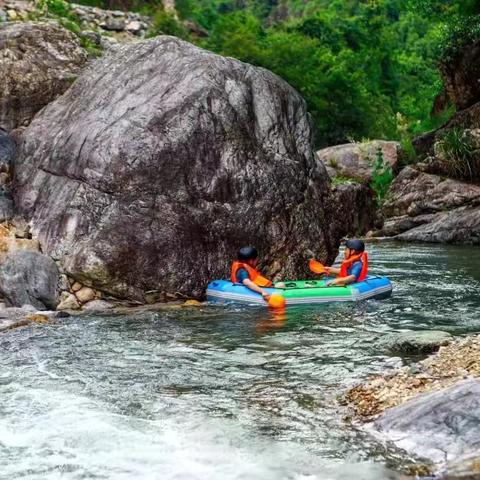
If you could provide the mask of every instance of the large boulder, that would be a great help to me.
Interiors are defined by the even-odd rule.
[[[55,309],[58,302],[58,286],[59,274],[58,269],[54,261],[50,258],[38,252],[26,251],[18,251],[6,255],[0,263],[0,293],[4,296],[7,306],[14,307],[21,307],[25,305],[31,305],[37,309],[42,310]]]
[[[379,153],[385,164],[390,166],[393,170],[397,170],[399,159],[401,155],[401,147],[398,142],[376,140],[361,143],[351,143],[324,148],[316,152],[318,159],[327,167],[331,177],[338,176],[351,178],[361,182],[369,182],[371,179],[374,165],[377,160]]]
[[[260,250],[266,274],[294,278],[307,274],[307,259],[315,254],[325,261],[333,261],[338,245],[333,233],[335,226],[330,210],[331,194],[325,167],[315,160],[312,150],[312,129],[304,100],[287,83],[268,71],[210,53],[173,37],[158,37],[152,40],[126,45],[98,60],[83,73],[68,92],[46,107],[24,132],[15,171],[16,206],[30,222],[45,251],[62,262],[67,272],[82,283],[119,296],[142,299],[145,291],[157,290],[195,296],[201,295],[210,279],[227,276],[232,258],[240,245],[253,244]]]
[[[73,34],[53,22],[17,22],[0,24],[0,126],[9,130],[30,122],[34,115],[42,108],[66,90],[87,61],[87,54],[79,45]]]
[[[420,241],[446,243],[480,244],[480,186],[423,172],[413,167],[407,167],[401,171],[392,184],[383,208],[383,213],[387,219],[381,230],[375,233],[376,236],[388,236],[407,241]]]
[[[373,424],[373,428],[385,438],[393,442],[399,447],[412,454],[429,459],[440,465],[463,456],[477,452],[480,448],[480,437],[478,433],[480,428],[480,380],[471,379],[459,382],[448,388],[419,396],[400,406],[387,410]]]

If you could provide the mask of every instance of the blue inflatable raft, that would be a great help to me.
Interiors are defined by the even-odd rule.
[[[269,294],[280,293],[285,299],[287,306],[296,305],[303,305],[336,302],[346,302],[359,301],[374,298],[379,299],[389,297],[392,291],[392,284],[388,278],[377,276],[367,276],[366,280],[345,286],[327,286],[326,282],[330,279],[293,281],[287,281],[284,288],[264,288]],[[266,304],[261,296],[241,284],[235,284],[227,280],[214,280],[207,287],[207,297],[208,301],[225,302],[238,302],[248,304]]]

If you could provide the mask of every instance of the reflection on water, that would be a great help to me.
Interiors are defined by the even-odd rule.
[[[402,360],[381,349],[379,340],[385,333],[401,329],[443,329],[457,335],[480,331],[479,305],[480,259],[470,248],[387,244],[369,246],[372,271],[392,277],[395,294],[388,300],[361,303],[289,308],[279,315],[264,308],[206,306],[119,317],[72,318],[47,326],[32,326],[0,335],[0,478],[57,479],[264,479],[354,479],[377,480],[396,477],[385,471],[383,465],[396,466],[402,459],[400,452],[389,451],[364,434],[345,424],[336,398],[346,387],[373,373],[398,365]]]

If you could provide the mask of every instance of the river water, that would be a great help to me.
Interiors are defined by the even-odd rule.
[[[480,331],[480,258],[478,248],[422,245],[374,244],[369,246],[371,272],[389,276],[394,284],[394,294],[390,299],[356,304],[293,308],[284,316],[273,317],[265,308],[206,306],[199,308],[168,308],[160,312],[120,316],[98,316],[63,319],[49,325],[34,325],[0,335],[0,479],[39,479],[292,480],[383,480],[397,477],[387,469],[395,469],[406,458],[392,448],[382,445],[343,420],[344,411],[335,399],[344,389],[369,375],[413,360],[393,357],[378,344],[385,333],[401,330],[441,329],[459,335]]]

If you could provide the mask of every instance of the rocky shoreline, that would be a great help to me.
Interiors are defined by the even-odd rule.
[[[354,418],[364,421],[371,421],[387,409],[400,405],[420,394],[434,391],[448,387],[463,379],[480,377],[480,334],[467,338],[449,341],[448,345],[440,346],[438,352],[411,366],[405,366],[398,370],[390,371],[383,375],[377,376],[353,388],[347,392],[345,399],[352,410]]]
[[[347,420],[356,423],[381,440],[393,443],[399,448],[419,458],[419,463],[411,468],[422,477],[432,475],[443,480],[478,480],[480,476],[479,462],[480,458],[480,439],[477,434],[480,420],[480,334],[469,337],[451,340],[436,353],[417,363],[378,375],[348,390],[342,400],[348,408]]]

